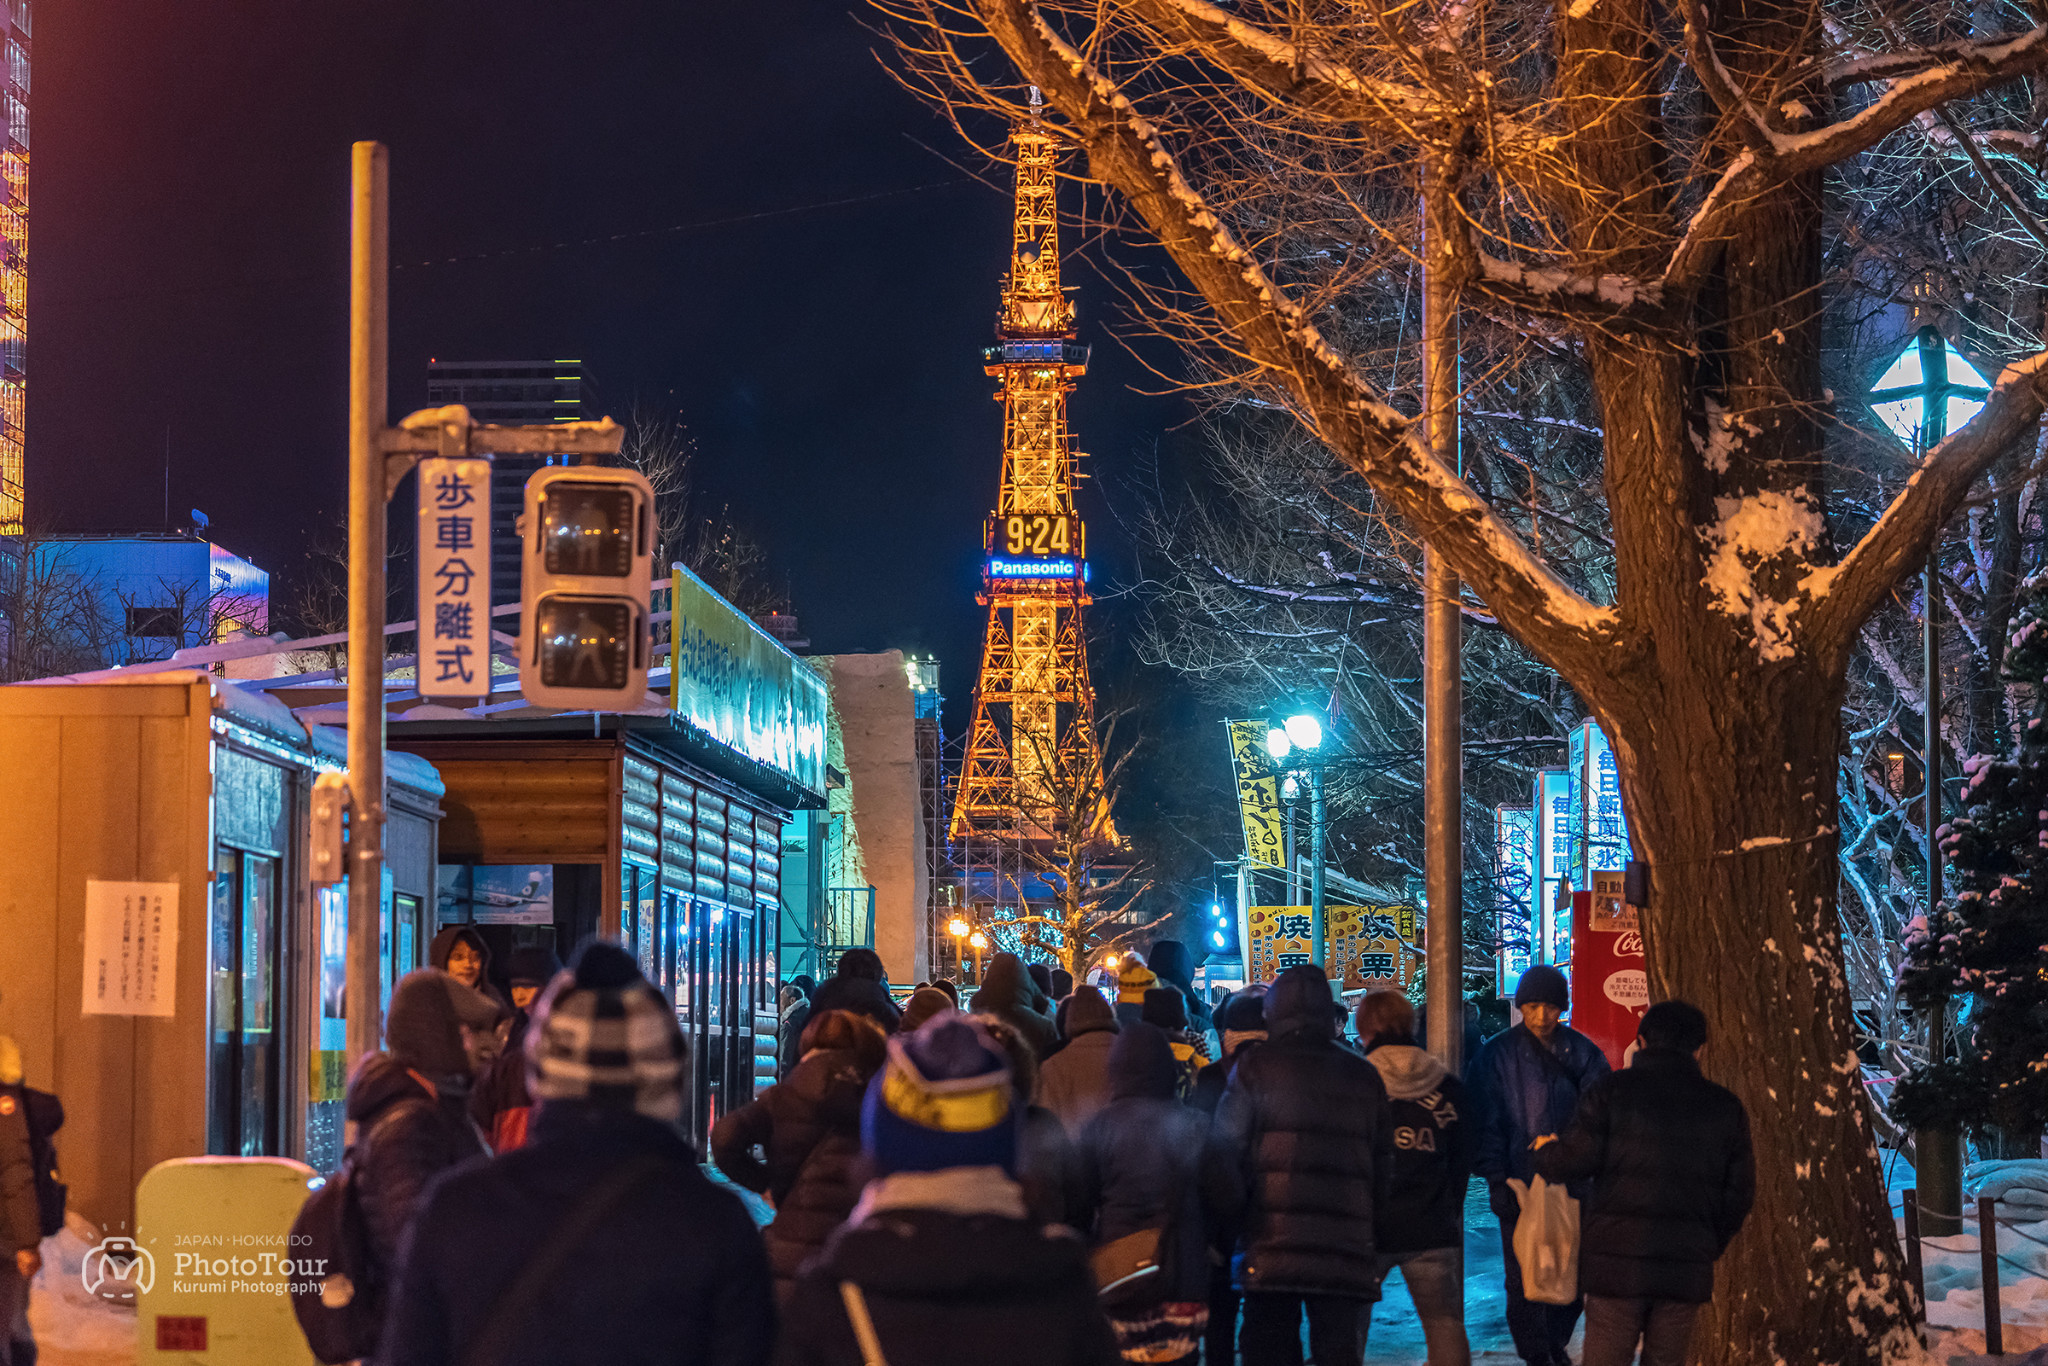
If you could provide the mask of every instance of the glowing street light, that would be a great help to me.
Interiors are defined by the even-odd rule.
[[[976,966],[975,981],[978,987],[982,979],[983,971],[982,955],[989,942],[985,933],[976,928],[968,937],[967,942],[976,953]]]
[[[1325,879],[1326,809],[1323,771],[1326,760],[1321,749],[1324,737],[1323,725],[1314,714],[1302,713],[1287,717],[1281,725],[1268,729],[1267,750],[1277,764],[1293,757],[1307,770],[1311,800],[1311,867],[1310,890],[1311,916],[1311,961],[1320,966],[1326,963],[1325,902]]]

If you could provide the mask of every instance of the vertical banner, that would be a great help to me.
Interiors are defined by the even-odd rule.
[[[175,1015],[176,955],[178,932],[178,883],[87,881],[85,888],[82,1014],[169,1018]]]
[[[1268,727],[1259,721],[1226,721],[1248,858],[1253,862],[1276,868],[1285,868],[1281,815],[1278,803],[1278,778],[1273,772],[1264,743]]]
[[[491,686],[490,519],[490,460],[431,457],[418,462],[418,632],[417,667],[418,691],[423,698],[469,701],[489,695]]]
[[[1570,960],[1570,904],[1568,894],[1559,906],[1560,889],[1568,883],[1571,875],[1572,803],[1568,770],[1547,769],[1537,772],[1534,784],[1535,821],[1533,854],[1538,883],[1535,910],[1539,920],[1539,932],[1530,950],[1536,961],[1555,965]]]
[[[1629,839],[1621,801],[1616,760],[1598,723],[1589,719],[1577,726],[1571,734],[1569,783],[1573,826],[1572,835],[1571,874],[1575,890],[1591,888],[1591,871],[1624,869],[1629,858]]]
[[[1528,966],[1542,930],[1539,902],[1543,893],[1536,877],[1535,846],[1536,813],[1531,807],[1496,806],[1495,844],[1496,878],[1497,993],[1505,998]]]
[[[1592,890],[1574,893],[1574,935],[1571,1024],[1601,1047],[1612,1067],[1621,1068],[1624,1054],[1636,1036],[1637,1024],[1649,1003],[1645,958],[1637,909],[1626,904],[1622,871],[1594,870]]]

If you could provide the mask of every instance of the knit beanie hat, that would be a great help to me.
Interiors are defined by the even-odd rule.
[[[1569,987],[1567,979],[1558,968],[1544,963],[1529,967],[1521,976],[1515,990],[1513,1003],[1518,1007],[1531,1003],[1551,1005],[1561,1012],[1569,1010]]]
[[[1070,1039],[1086,1033],[1099,1031],[1118,1032],[1119,1026],[1111,1005],[1096,988],[1084,984],[1061,1002],[1061,1033],[1064,1038]]]
[[[1118,1002],[1142,1007],[1146,992],[1155,988],[1159,984],[1156,974],[1132,955],[1119,970],[1118,983]]]
[[[992,1165],[1015,1172],[1018,1121],[1009,1066],[1003,1050],[980,1024],[954,1010],[937,1014],[911,1033],[890,1038],[886,1063],[869,1084],[863,1103],[861,1127],[863,1150],[882,1174]]]
[[[1167,986],[1146,991],[1143,1002],[1142,1017],[1144,1022],[1163,1030],[1180,1030],[1188,1028],[1188,1016],[1185,999],[1177,987]]]
[[[502,1012],[497,1003],[438,968],[428,967],[408,972],[395,984],[387,1011],[385,1030],[386,1050],[398,1061],[432,1079],[468,1075],[471,1066],[461,1032],[463,1026],[476,1030],[494,1028]]]
[[[688,1076],[689,1054],[673,1008],[661,992],[642,977],[632,957],[615,944],[599,940],[586,943],[573,958],[570,970],[557,976],[537,1003],[525,1043],[529,1092],[536,1102],[585,1101],[671,1123],[681,1119]]]

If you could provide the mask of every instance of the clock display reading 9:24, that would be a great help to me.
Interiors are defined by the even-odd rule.
[[[1068,514],[1020,514],[1001,519],[1000,552],[1012,556],[1063,556],[1075,553],[1074,519]]]

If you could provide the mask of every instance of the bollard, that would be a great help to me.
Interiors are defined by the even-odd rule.
[[[1986,1355],[2003,1356],[2002,1319],[2000,1304],[1995,1206],[1996,1197],[1979,1197],[1978,1208],[1984,1303]]]
[[[1901,1192],[1904,1223],[1906,1261],[1908,1278],[1917,1298],[1917,1311],[1924,1323],[1926,1303],[1916,1188],[1906,1188]]]

